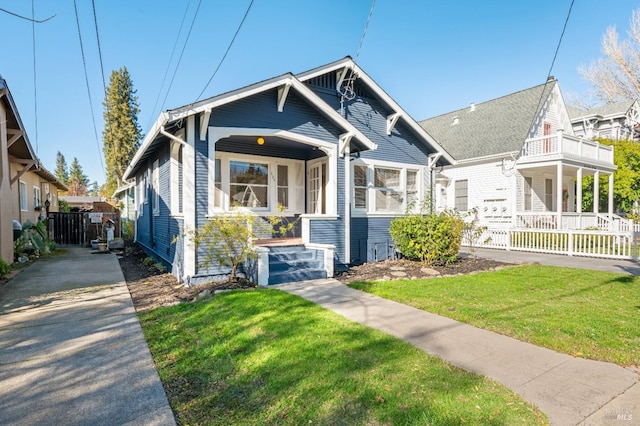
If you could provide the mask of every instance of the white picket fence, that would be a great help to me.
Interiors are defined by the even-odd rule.
[[[618,259],[638,259],[638,247],[639,233],[631,231],[622,232],[618,231],[578,230],[520,229],[487,229],[474,245],[478,247],[557,254],[572,256],[581,256]]]

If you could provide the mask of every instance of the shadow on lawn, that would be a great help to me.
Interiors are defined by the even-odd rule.
[[[182,423],[202,423],[257,422],[290,423],[303,418],[321,424],[410,423],[439,421],[442,417],[433,417],[442,401],[455,400],[476,388],[488,388],[481,376],[469,375],[434,358],[421,357],[409,374],[399,372],[398,361],[415,349],[387,335],[347,321],[305,300],[272,290],[261,290],[254,292],[231,293],[205,303],[187,304],[169,310],[161,309],[142,315],[143,322],[164,322],[161,334],[147,336],[172,406]],[[471,411],[446,414],[453,423],[462,418],[473,418],[475,407]],[[484,424],[503,424],[506,420],[498,413],[492,413],[494,419],[482,418]],[[196,403],[200,409],[190,409]]]

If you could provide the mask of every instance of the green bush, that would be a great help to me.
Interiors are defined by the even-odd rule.
[[[464,221],[457,217],[446,214],[411,214],[392,220],[390,228],[390,233],[397,249],[406,257],[413,260],[418,260],[430,264],[442,264],[454,262],[458,258],[464,227]]]
[[[25,256],[29,257],[36,256],[49,255],[55,248],[55,244],[48,236],[44,222],[38,222],[35,224],[27,220],[22,226],[22,232],[20,236],[14,243],[14,251],[17,258]]]
[[[12,269],[11,265],[9,264],[1,258],[0,259],[0,278],[2,278],[6,275],[10,273]]]

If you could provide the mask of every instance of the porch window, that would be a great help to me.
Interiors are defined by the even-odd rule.
[[[34,201],[34,207],[38,207],[42,206],[41,199],[41,190],[39,187],[35,186],[33,187]]]
[[[418,199],[418,170],[407,170],[406,181],[406,187],[407,209],[412,209],[417,207]]]
[[[460,180],[455,182],[455,209],[461,212],[465,212],[468,211],[468,180]]]
[[[277,165],[277,198],[278,208],[289,209],[289,186],[288,165]]]
[[[268,165],[260,163],[237,161],[230,161],[230,194],[232,206],[233,205],[255,208],[268,208],[268,178],[269,174]]]
[[[545,179],[545,206],[547,211],[552,211],[553,209],[553,179]]]
[[[27,186],[25,182],[21,181],[19,183],[19,187],[20,207],[21,211],[28,211],[27,190]]]
[[[403,202],[403,194],[400,180],[401,174],[401,170],[379,167],[374,167],[375,210],[379,212],[401,211]]]
[[[309,213],[316,214],[326,214],[326,190],[327,170],[327,166],[325,162],[323,162],[312,166],[310,166],[308,173],[309,197],[308,204],[309,202]]]
[[[361,165],[354,165],[354,208],[363,209],[367,209],[367,172],[368,170],[367,166]]]
[[[222,182],[221,159],[215,159],[214,162],[215,173],[214,186],[215,186],[214,191],[214,208],[222,208],[222,199],[223,195],[222,186]]]
[[[531,211],[532,209],[532,188],[533,184],[532,181],[532,177],[524,177],[524,210],[527,211]]]
[[[552,139],[550,138],[546,138],[544,139],[543,152],[546,153],[550,153],[552,150]],[[549,122],[544,122],[543,124],[543,128],[544,136],[548,136],[551,135],[551,123]]]

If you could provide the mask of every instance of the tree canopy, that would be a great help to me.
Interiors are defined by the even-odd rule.
[[[579,68],[579,72],[591,85],[593,89],[592,97],[596,100],[608,104],[621,101],[640,98],[640,8],[632,13],[627,39],[620,41],[618,33],[615,27],[609,27],[603,37],[602,42],[602,52],[605,56],[593,62],[588,66]]]
[[[68,188],[68,195],[75,196],[83,196],[88,194],[88,186],[89,180],[87,176],[83,173],[83,170],[79,163],[78,159],[75,156],[69,170],[69,175],[67,184]]]
[[[63,154],[58,150],[56,157],[56,164],[55,175],[58,180],[62,183],[66,185],[68,183],[69,175],[65,158]]]
[[[112,72],[103,104],[104,108],[103,150],[105,158],[107,179],[105,186],[106,195],[110,198],[122,181],[125,170],[138,148],[142,138],[142,134],[137,117],[139,110],[138,99],[133,88],[133,84],[127,69],[124,67]]]

